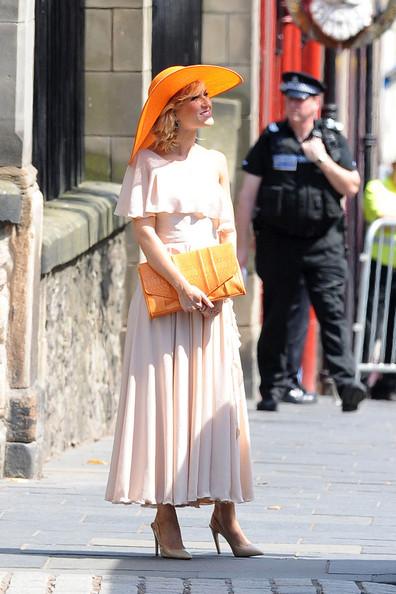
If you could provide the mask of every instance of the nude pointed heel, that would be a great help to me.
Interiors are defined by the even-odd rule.
[[[218,554],[221,554],[219,539],[219,534],[212,525],[210,522],[209,526],[211,530],[215,544],[217,551]]]
[[[220,552],[219,535],[220,533],[228,543],[235,557],[244,557],[259,556],[264,554],[263,552],[252,544],[248,544],[238,545],[232,542],[229,536],[227,536],[214,515],[213,514],[209,526],[212,532],[218,555]]]
[[[159,546],[158,539],[156,535],[155,530],[152,524],[151,527],[152,528],[155,542],[155,556],[158,557],[159,555]]]
[[[184,560],[191,560],[192,558],[191,554],[184,548],[180,549],[172,549],[165,546],[161,541],[159,534],[159,527],[154,521],[151,526],[153,532],[155,543],[155,553],[156,557],[160,555],[163,558],[175,559]]]

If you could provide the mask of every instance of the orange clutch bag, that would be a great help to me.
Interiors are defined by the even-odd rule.
[[[226,243],[183,253],[172,255],[172,260],[189,283],[198,287],[213,301],[246,294],[244,283],[238,262],[232,244]],[[138,266],[138,270],[150,318],[153,318],[180,311],[181,307],[176,290],[147,263],[143,263]]]

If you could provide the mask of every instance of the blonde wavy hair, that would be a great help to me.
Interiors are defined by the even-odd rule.
[[[152,132],[156,138],[152,146],[153,150],[157,152],[168,153],[175,149],[178,145],[177,139],[178,129],[176,112],[175,110],[201,91],[206,86],[200,81],[195,81],[184,87],[173,96],[166,105],[157,119],[152,129]]]

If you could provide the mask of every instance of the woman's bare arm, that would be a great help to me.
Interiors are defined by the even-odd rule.
[[[163,244],[155,231],[155,216],[142,218],[133,219],[133,226],[136,240],[143,251],[150,266],[171,284],[177,292],[180,303],[184,311],[191,311],[194,309],[199,309],[203,303],[211,309],[212,304],[206,295],[197,287],[189,283],[178,269],[165,249]]]
[[[225,156],[220,152],[218,153],[219,159],[219,181],[225,192],[226,197],[228,204],[230,215],[230,230],[225,230],[220,232],[220,243],[232,243],[236,250],[236,235],[233,206],[231,197],[230,188],[230,183],[227,162]]]

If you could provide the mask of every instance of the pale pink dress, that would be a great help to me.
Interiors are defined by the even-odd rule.
[[[239,352],[239,337],[231,300],[224,302],[222,313],[212,319],[205,319],[199,312],[189,313],[181,312],[150,320],[139,283],[130,305],[124,359],[121,392],[106,499],[114,503],[197,505],[218,500],[240,502],[251,500],[253,496],[248,420]],[[218,243],[220,231],[234,228],[232,205],[229,197],[220,184],[213,151],[194,145],[185,161],[168,161],[148,149],[139,151],[132,166],[127,168],[115,214],[132,217],[156,216],[156,232],[171,253],[182,252]]]

